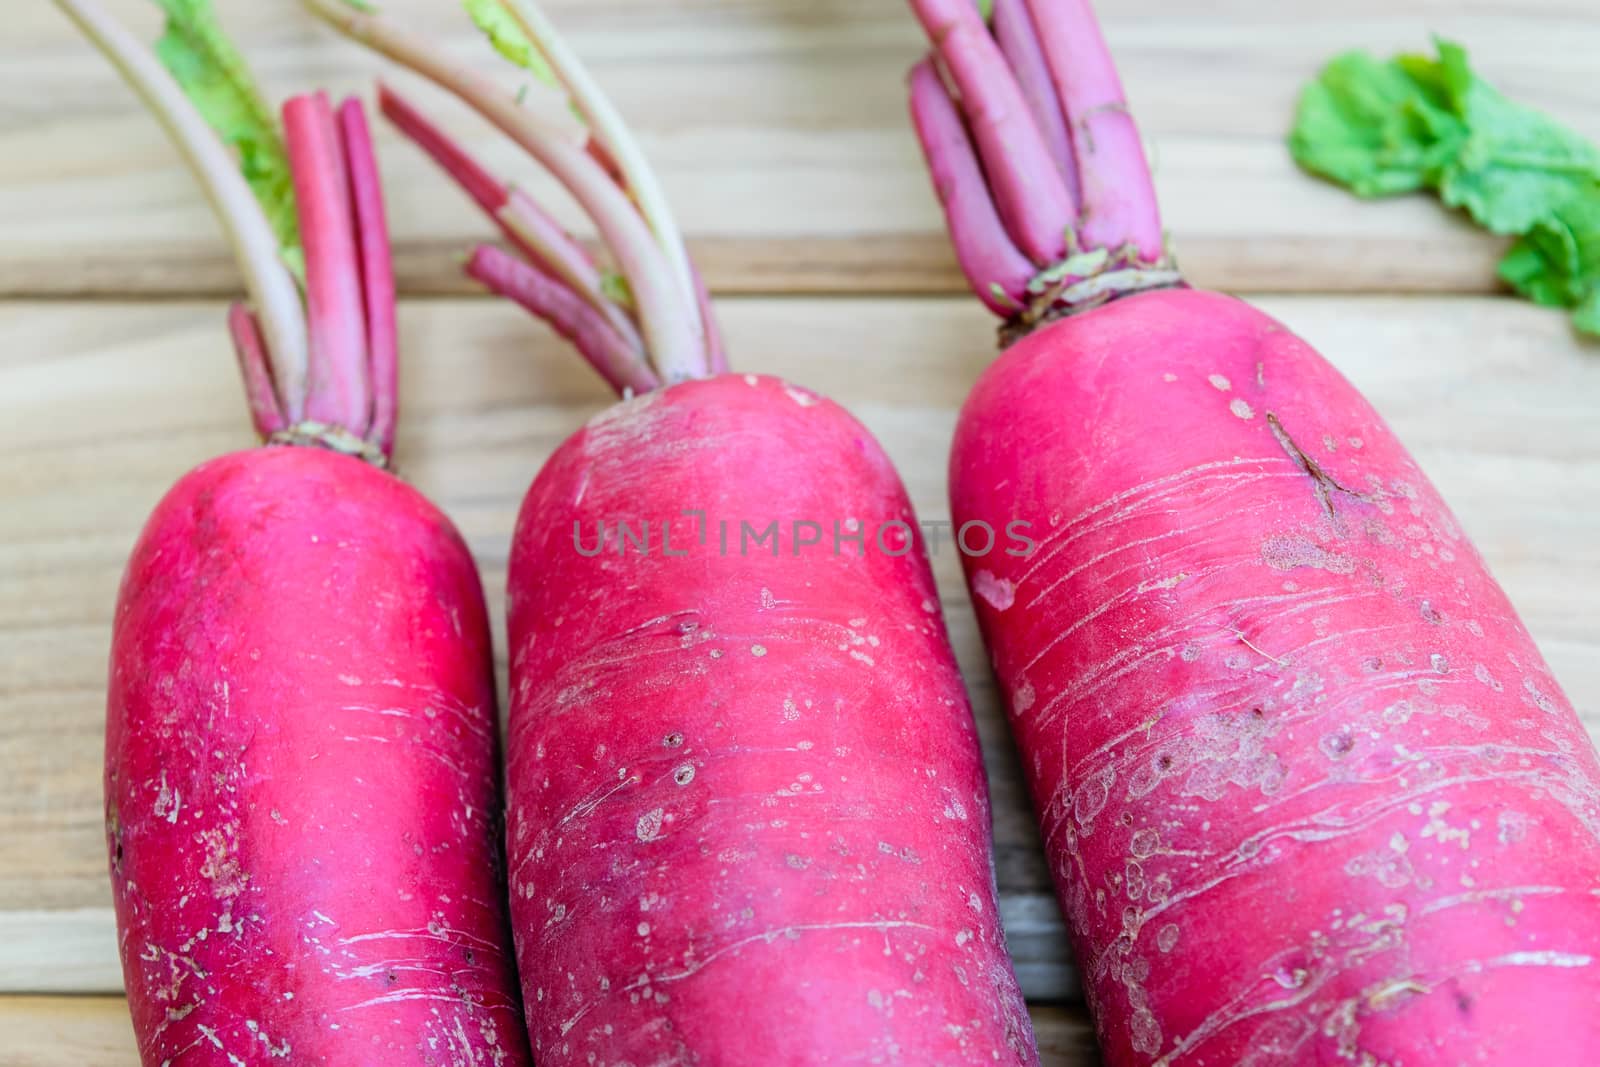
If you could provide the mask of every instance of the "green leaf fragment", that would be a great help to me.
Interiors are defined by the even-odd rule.
[[[241,56],[223,32],[209,0],[155,0],[167,16],[164,34],[156,44],[156,54],[208,123],[238,154],[241,172],[257,198],[280,245],[281,256],[297,278],[303,280],[303,257],[288,153],[274,115]]]
[[[1099,273],[1111,257],[1110,248],[1098,247],[1093,249],[1073,253],[1065,259],[1041,272],[1029,281],[1028,290],[1037,296],[1057,283],[1068,277],[1086,278]]]
[[[1600,194],[1585,198],[1576,198],[1560,206],[1548,217],[1537,222],[1516,243],[1501,262],[1500,276],[1520,292],[1541,305],[1587,310],[1591,317],[1600,307]]]
[[[1519,237],[1500,265],[1500,274],[1514,289],[1540,304],[1572,309],[1577,328],[1600,334],[1600,149],[1545,115],[1510,100],[1472,73],[1462,47],[1439,39],[1437,58],[1407,54],[1385,63],[1359,52],[1337,56],[1304,91],[1288,145],[1298,164],[1369,198],[1429,189],[1449,206],[1464,209],[1478,224],[1494,233]]]
[[[539,80],[554,86],[558,82],[541,49],[527,33],[521,23],[497,0],[463,0],[464,6],[473,21],[486,35],[495,49],[509,61],[530,72]]]
[[[1600,336],[1600,288],[1591,288],[1589,297],[1573,311],[1573,322],[1576,328],[1586,333]]]
[[[1351,53],[1334,59],[1304,92],[1289,146],[1299,164],[1349,187],[1360,196],[1377,197],[1417,190],[1433,183],[1465,134],[1465,128],[1395,64],[1383,64],[1363,54]]]
[[[997,282],[989,282],[989,293],[995,298],[997,302],[1003,306],[1015,307],[1019,306],[1001,284]]]
[[[601,292],[605,297],[624,309],[631,309],[634,305],[634,299],[631,287],[625,277],[619,273],[608,270],[602,273],[600,283]]]

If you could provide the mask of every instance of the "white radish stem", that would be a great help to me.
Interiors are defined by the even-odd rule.
[[[92,0],[54,0],[57,5],[118,70],[164,126],[209,199],[233,249],[258,316],[283,413],[291,424],[303,418],[306,393],[308,341],[303,307],[295,281],[280,257],[277,237],[227,147],[195,109],[176,82],[143,45]]]
[[[685,243],[666,196],[636,139],[607,97],[534,0],[500,0],[535,43],[585,119],[592,134],[614,162],[666,256],[686,300],[693,306],[698,302],[693,271]]]

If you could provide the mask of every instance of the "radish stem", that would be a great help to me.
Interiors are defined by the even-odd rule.
[[[379,82],[380,105],[386,116],[462,187],[534,266],[566,283],[607,318],[640,359],[644,359],[644,346],[633,321],[603,294],[600,272],[586,250],[528,194],[503,184],[478,163],[460,144],[392,88]]]
[[[700,273],[691,265],[692,277],[696,293],[697,304],[707,348],[708,362],[711,374],[716,375],[726,373],[730,370],[726,347],[708,290]]]
[[[1067,233],[1077,222],[1077,208],[1023,97],[1022,91],[972,0],[912,0],[913,7],[955,82],[997,209],[1017,247],[1040,268],[1058,261],[1067,251]]]
[[[501,249],[488,245],[477,246],[466,268],[468,274],[498,294],[511,299],[547,323],[574,346],[620,395],[648,392],[661,384],[646,365],[637,359],[599,313],[561,283]]]
[[[1068,119],[1083,197],[1082,247],[1118,250],[1132,243],[1144,261],[1157,262],[1164,257],[1164,241],[1154,187],[1135,122],[1128,111],[1119,77],[1088,0],[1026,0],[1045,56]]]
[[[512,187],[508,203],[494,216],[502,227],[528,254],[533,263],[564,282],[578,295],[605,317],[640,361],[644,360],[645,347],[634,322],[626,311],[605,294],[602,274],[584,250],[532,196],[523,190]]]
[[[1009,64],[1074,203],[1081,203],[1081,192],[1069,133],[1063,108],[1024,0],[994,0],[992,26],[998,46]]]
[[[341,32],[431,79],[466,101],[536,158],[568,189],[595,223],[632,289],[649,352],[661,377],[669,383],[706,375],[708,362],[693,303],[675,279],[668,260],[634,205],[589,154],[554,135],[488,78],[441,55],[433,43],[410,34],[381,17],[346,6],[339,0],[302,0],[306,7]]]
[[[380,176],[368,122],[360,102],[352,97],[341,104],[338,115],[348,168],[364,300],[371,412],[367,436],[388,459],[392,456],[398,416],[398,331],[393,263]]]
[[[602,144],[590,136],[584,144],[584,149],[606,172],[618,186],[625,186],[625,181],[619,166]]]
[[[212,204],[233,249],[257,313],[265,358],[270,363],[280,410],[288,421],[297,421],[303,416],[307,385],[308,345],[303,307],[295,281],[280,257],[277,237],[225,145],[194,108],[169,73],[93,0],[55,0],[56,4],[106,56],[164,126]]]
[[[685,299],[693,303],[697,298],[692,268],[684,241],[665,194],[637,142],[609,100],[582,63],[562,39],[540,7],[531,0],[501,0],[539,48],[587,122],[595,144],[612,163],[665,253]]]
[[[230,307],[227,320],[240,368],[253,425],[258,435],[264,440],[283,430],[286,424],[271,377],[267,350],[261,334],[259,322],[249,308],[241,302],[234,302]]]
[[[913,68],[910,79],[912,119],[945,214],[957,258],[972,290],[995,313],[1006,317],[1020,309],[1026,299],[1027,286],[1035,272],[1032,264],[1013,243],[1001,220],[963,121],[931,59],[925,59]]]
[[[306,259],[306,293],[310,343],[306,416],[309,421],[343,427],[362,437],[370,423],[372,409],[361,276],[342,143],[327,97],[320,94],[291,98],[283,108],[285,138],[291,162]]]
[[[392,88],[380,82],[380,105],[388,118],[457,182],[536,268],[562,281],[604,315],[640,360],[644,358],[644,348],[635,323],[604,294],[601,274],[586,250],[526,192],[504,185],[477,162],[459,143]]]
[[[420,148],[464,190],[484,212],[492,216],[504,206],[508,198],[507,187],[484,168],[455,141],[412,104],[381,79],[378,84],[379,107],[383,114],[399,131]]]

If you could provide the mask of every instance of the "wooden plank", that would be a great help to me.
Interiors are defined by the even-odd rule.
[[[640,133],[714,288],[724,292],[950,292],[959,285],[905,116],[903,73],[922,45],[901,0],[551,0],[553,14]],[[1367,206],[1297,172],[1282,145],[1298,89],[1333,52],[1354,46],[1384,51],[1426,47],[1430,30],[1467,42],[1482,70],[1512,93],[1600,139],[1600,81],[1592,76],[1600,35],[1591,0],[1368,0],[1313,6],[1270,0],[1127,0],[1102,6],[1108,34],[1152,148],[1168,224],[1190,276],[1210,286],[1257,291],[1489,291],[1498,245],[1421,197]],[[0,295],[222,294],[237,286],[212,222],[154,123],[137,115],[133,99],[49,4],[13,5],[0,46]],[[390,141],[383,146],[404,287],[413,294],[467,291],[456,264],[465,244],[489,231],[416,151]],[[283,6],[224,0],[223,10],[274,94],[319,84],[363,92],[378,64]],[[454,4],[391,0],[384,5],[469,55],[486,56]],[[533,179],[529,165],[452,102],[439,110],[505,173]],[[153,37],[156,19],[145,0],[109,1]]]
[[[0,997],[0,1029],[6,1034],[6,1063],[23,1067],[139,1067],[139,1059],[130,1017],[122,997]]]
[[[121,968],[117,957],[115,916],[110,906],[70,909],[0,911],[0,991],[38,993],[120,992],[123,986]]]
[[[132,1026],[122,997],[0,997],[0,1032],[5,1033],[7,1067],[138,1067],[139,1061]],[[1094,1067],[1098,1062],[1091,1025],[1081,1008],[1052,1005],[1035,1005],[1030,1008],[1040,1048],[1042,1067]]]
[[[102,701],[110,615],[121,566],[144,516],[177,475],[203,458],[250,443],[217,304],[76,305],[0,303],[0,501],[0,822],[0,991],[108,991],[117,981],[101,823]],[[1594,629],[1593,591],[1600,586],[1600,433],[1591,398],[1600,394],[1600,360],[1575,340],[1561,318],[1514,301],[1483,298],[1279,297],[1261,303],[1320,346],[1386,413],[1442,487],[1508,589],[1594,733],[1600,734],[1600,634]],[[497,622],[503,615],[507,541],[521,494],[542,458],[606,400],[588,371],[550,336],[513,310],[481,301],[410,301],[402,313],[406,344],[401,470],[452,513],[479,558]],[[992,352],[990,325],[965,299],[788,299],[724,300],[721,310],[738,366],[805,382],[847,403],[878,434],[898,463],[923,518],[945,517],[944,458],[957,407]],[[989,761],[1005,918],[1026,989],[1037,998],[1065,997],[1073,989],[1063,934],[1009,739],[953,554],[935,560],[953,640],[973,697]]]

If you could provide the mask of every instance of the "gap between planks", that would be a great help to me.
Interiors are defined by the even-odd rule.
[[[1446,228],[1436,241],[1366,242],[1359,246],[1284,239],[1273,241],[1206,239],[1185,250],[1180,262],[1192,283],[1222,290],[1275,294],[1487,295],[1508,292],[1494,271],[1502,243]],[[943,233],[847,237],[691,238],[691,255],[716,297],[966,295],[968,291]],[[166,249],[144,245],[130,252],[116,247],[85,254],[63,273],[58,254],[16,246],[0,254],[0,300],[113,300],[234,298],[244,292],[236,267],[221,245],[183,246]],[[397,285],[402,297],[488,295],[459,268],[471,242],[444,239],[397,241],[394,252]]]

